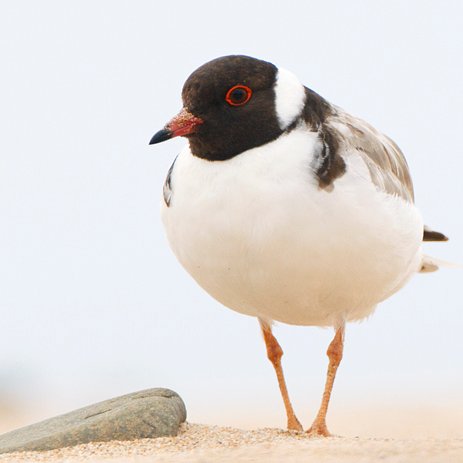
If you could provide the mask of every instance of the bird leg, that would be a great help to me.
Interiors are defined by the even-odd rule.
[[[289,430],[303,431],[303,429],[295,414],[289,397],[281,363],[281,358],[283,354],[283,351],[278,342],[272,333],[271,325],[260,319],[259,321],[266,346],[268,359],[270,360],[275,370],[279,386],[286,410],[287,418],[287,426]]]
[[[326,424],[326,416],[329,402],[337,369],[342,359],[343,354],[344,334],[344,325],[337,330],[335,335],[327,350],[327,355],[329,359],[329,363],[324,393],[319,411],[311,427],[307,432],[309,435],[316,436],[322,436],[327,437],[331,435],[328,430]]]

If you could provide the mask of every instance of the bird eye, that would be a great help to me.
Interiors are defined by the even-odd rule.
[[[236,85],[229,89],[226,95],[225,100],[232,106],[241,106],[247,103],[250,99],[252,95],[252,90],[248,87],[244,85]]]

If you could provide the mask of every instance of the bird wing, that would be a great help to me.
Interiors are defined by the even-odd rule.
[[[399,196],[409,202],[414,203],[414,196],[413,185],[405,157],[395,142],[366,122],[347,113],[340,108],[336,107],[334,113],[327,121],[327,125],[331,126],[339,133],[343,155],[347,156],[351,153],[355,152],[360,155],[368,169],[373,183],[381,190],[389,194]]]
[[[174,166],[178,156],[174,158],[174,160],[168,171],[164,184],[163,189],[163,196],[166,207],[170,207],[171,200],[172,196],[172,174]]]
[[[335,107],[333,114],[327,122],[327,125],[335,129],[339,136],[342,154],[348,156],[354,152],[361,156],[369,171],[372,182],[381,190],[389,194],[400,196],[410,203],[414,203],[414,194],[413,185],[406,160],[402,152],[395,142],[366,122],[347,113],[340,108]],[[432,230],[428,226],[424,226],[423,235],[423,241],[448,241],[447,236],[440,232]],[[427,265],[423,265],[423,271],[432,271],[438,268],[430,261]]]

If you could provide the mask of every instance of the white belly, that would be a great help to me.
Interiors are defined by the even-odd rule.
[[[401,288],[419,268],[421,261],[422,220],[415,207],[401,199],[380,192],[370,181],[368,171],[359,157],[352,155],[347,158],[347,173],[335,181],[333,191],[320,190],[311,170],[311,154],[316,135],[297,129],[262,149],[257,148],[226,161],[211,162],[192,156],[188,148],[184,149],[176,161],[171,180],[173,190],[170,206],[162,205],[162,216],[171,247],[182,265],[207,292],[227,307],[242,313],[292,324],[328,326],[368,316],[377,304]]]

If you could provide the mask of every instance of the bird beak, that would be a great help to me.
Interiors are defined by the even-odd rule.
[[[195,132],[198,126],[204,122],[202,119],[190,113],[187,109],[183,108],[176,116],[151,138],[150,145],[162,142],[177,136],[187,136]]]

